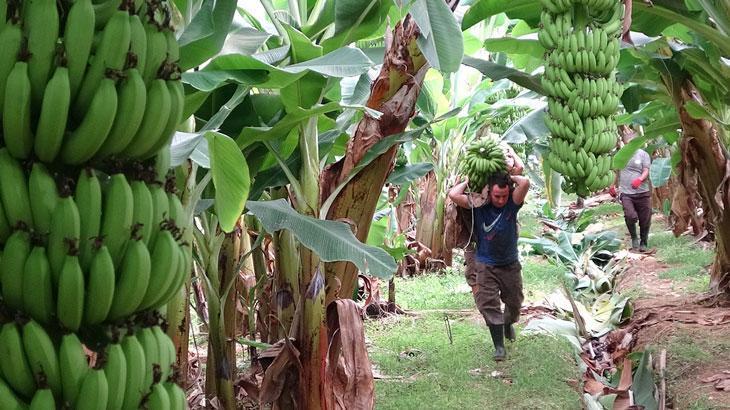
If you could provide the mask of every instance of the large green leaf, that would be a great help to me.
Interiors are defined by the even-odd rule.
[[[545,124],[545,112],[543,108],[540,108],[533,111],[520,119],[507,129],[503,135],[502,139],[509,143],[523,143],[529,141],[533,142],[537,139],[549,135],[549,131]]]
[[[325,50],[330,51],[368,37],[384,29],[384,25],[389,12],[393,4],[393,0],[338,0],[334,2],[335,24],[335,29],[333,37],[329,38],[322,43]]]
[[[247,206],[250,211],[261,220],[264,229],[268,232],[274,232],[284,229],[288,230],[306,247],[312,250],[325,262],[342,261],[348,261],[354,263],[359,270],[380,278],[389,279],[394,273],[396,269],[396,264],[392,256],[380,248],[366,245],[359,241],[353,234],[349,226],[342,222],[322,220],[299,214],[284,199],[273,201],[249,201]]]
[[[237,8],[237,0],[219,0],[215,1],[204,1],[200,10],[182,34],[180,38],[180,67],[184,71],[201,64],[217,54],[223,46]]]
[[[322,105],[316,105],[309,109],[298,109],[288,112],[286,116],[279,121],[272,127],[244,127],[236,140],[241,148],[246,147],[256,142],[285,138],[292,129],[309,118],[341,109],[342,107],[339,103],[333,102]]]
[[[388,177],[387,182],[394,185],[403,185],[411,182],[424,176],[434,168],[432,163],[425,162],[423,163],[410,164],[400,167],[396,167]]]
[[[207,141],[213,182],[215,186],[215,207],[221,229],[225,232],[231,232],[235,227],[244,209],[250,188],[250,180],[248,168],[244,157],[234,140],[227,136],[216,132],[207,132],[205,136]]]
[[[486,39],[484,43],[485,49],[492,52],[503,52],[509,54],[513,54],[528,55],[542,60],[545,51],[544,47],[536,39],[520,39],[512,37],[504,37],[502,38],[496,38]]]
[[[540,14],[542,7],[539,1],[535,0],[513,0],[506,2],[502,0],[477,0],[469,9],[466,13],[462,21],[462,29],[466,30],[470,27],[494,15],[505,13],[511,18],[524,20],[534,28],[539,21]]]
[[[676,12],[660,6],[650,5],[641,1],[633,2],[633,13],[632,27],[641,31],[649,35],[656,35],[660,34],[662,30],[672,24],[680,23],[688,27],[707,40],[711,42],[721,50],[724,56],[730,56],[730,36],[726,35],[709,25],[707,21],[703,19],[699,13],[692,13],[688,11]]]
[[[417,41],[419,47],[432,67],[446,73],[455,72],[459,69],[464,53],[462,32],[451,10],[443,0],[415,0],[411,7],[410,13],[420,30],[420,35]]]
[[[485,76],[490,78],[495,81],[502,79],[507,79],[523,87],[531,90],[545,96],[545,93],[538,77],[529,74],[500,64],[468,56],[464,56],[463,64],[474,68],[481,72]]]
[[[627,144],[625,145],[614,155],[612,163],[612,168],[616,170],[623,169],[637,150],[641,148],[646,142],[648,138],[645,134],[644,136],[640,136],[633,139]]]
[[[299,73],[305,71],[312,71],[326,76],[340,78],[360,75],[365,72],[375,64],[360,50],[356,48],[345,47],[338,49],[318,58],[312,59],[301,63],[290,65],[282,69],[291,73]]]
[[[254,29],[250,27],[237,27],[229,33],[221,50],[221,54],[235,54],[252,55],[256,53],[263,44],[265,44],[271,35],[268,33]]]
[[[665,158],[657,158],[651,163],[649,176],[653,187],[657,188],[665,185],[668,181],[671,175],[672,169],[671,158]]]
[[[640,361],[633,378],[632,389],[634,393],[634,400],[637,405],[641,406],[646,410],[657,410],[658,406],[658,403],[655,397],[655,392],[654,373],[652,369],[651,358],[651,352],[646,350],[642,353]]]

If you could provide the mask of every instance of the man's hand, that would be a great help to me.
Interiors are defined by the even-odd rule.
[[[632,181],[631,185],[633,189],[636,189],[640,187],[643,182],[644,181],[640,178],[636,178]]]
[[[473,285],[471,286],[472,292],[472,293],[475,297],[478,291],[478,285]]]
[[[616,198],[618,194],[616,188],[616,186],[615,185],[611,185],[609,189],[609,193],[612,197]]]

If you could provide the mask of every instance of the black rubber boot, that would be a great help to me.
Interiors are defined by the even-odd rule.
[[[489,325],[490,334],[495,348],[495,351],[493,357],[495,361],[501,361],[505,360],[506,356],[506,351],[504,345],[504,329],[503,325]]]
[[[516,336],[514,326],[512,323],[505,323],[504,326],[504,337],[511,342],[515,342]]]

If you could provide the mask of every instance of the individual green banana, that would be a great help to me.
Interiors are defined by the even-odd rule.
[[[170,218],[174,220],[176,227],[182,230],[184,230],[189,224],[186,218],[186,214],[183,206],[179,197],[175,193],[168,192],[167,194],[169,201],[169,210]]]
[[[69,10],[64,31],[64,42],[68,71],[71,101],[75,100],[85,74],[94,38],[95,15],[91,0],[75,0]]]
[[[158,306],[161,297],[165,296],[168,289],[173,282],[178,271],[179,258],[177,254],[178,246],[171,232],[167,229],[163,229],[158,234],[152,248],[151,255],[151,272],[150,281],[145,295],[139,308],[144,309]]]
[[[95,25],[97,29],[103,28],[114,15],[115,11],[119,9],[121,5],[126,2],[123,0],[106,0],[102,1],[94,1],[94,10],[96,18],[96,23]]]
[[[149,86],[154,80],[158,78],[158,74],[167,57],[167,40],[164,31],[161,30],[155,22],[145,21],[144,23],[147,40],[147,52],[145,60],[145,66],[142,72],[145,83]]]
[[[135,158],[143,158],[153,153],[153,149],[158,141],[163,138],[162,133],[165,129],[170,116],[172,105],[170,92],[164,79],[156,79],[151,82],[148,91],[144,117],[140,126],[131,142],[121,154]]]
[[[144,82],[137,68],[132,68],[126,71],[126,77],[120,85],[118,103],[116,115],[112,126],[108,136],[97,153],[97,157],[104,157],[116,154],[122,151],[127,147],[134,137],[142,122],[145,112],[147,93]]]
[[[130,335],[123,338],[121,342],[121,346],[124,352],[127,366],[125,389],[122,409],[127,410],[138,409],[141,402],[142,398],[149,386],[144,386],[144,380],[147,373],[146,368],[146,364],[145,353],[142,346],[135,335]]]
[[[140,74],[145,71],[147,54],[147,36],[144,25],[139,15],[133,14],[130,17],[130,52],[136,57],[136,68]]]
[[[80,388],[77,400],[76,410],[95,410],[104,409],[107,407],[109,396],[109,386],[103,369],[91,369],[84,378]]]
[[[61,150],[61,158],[65,164],[76,165],[84,163],[93,157],[107,138],[112,127],[117,112],[118,98],[114,80],[110,78],[103,78],[99,84],[88,111],[78,127],[70,133]]]
[[[132,190],[124,174],[119,173],[112,176],[104,196],[104,204],[102,218],[101,232],[114,262],[115,267],[119,265],[124,254],[124,249],[130,237],[133,218],[133,212],[134,200]]]
[[[38,322],[31,320],[23,326],[22,331],[23,345],[28,362],[35,375],[44,374],[49,387],[55,395],[61,396],[62,392],[61,379],[58,356],[56,349],[53,342],[48,334]]]
[[[73,198],[69,196],[60,199],[53,212],[50,231],[48,237],[48,257],[54,277],[54,284],[58,284],[59,275],[65,263],[66,257],[70,250],[77,247],[80,236],[80,220],[79,211]]]
[[[170,410],[187,410],[187,399],[184,390],[178,384],[171,382],[164,382],[163,385],[167,391],[170,402]]]
[[[31,398],[36,389],[35,380],[33,374],[33,370],[30,365],[26,356],[21,332],[15,322],[4,324],[0,332],[0,355],[3,359],[0,362],[0,371],[2,371],[3,378],[11,387],[15,391],[26,398]]]
[[[35,134],[34,147],[34,151],[36,155],[41,161],[48,162],[53,162],[61,149],[65,132],[71,100],[71,93],[68,68],[63,66],[58,66],[53,75],[46,86],[42,99],[40,114]]]
[[[21,47],[23,37],[21,27],[16,16],[10,20],[0,32],[0,111],[4,111],[5,92],[8,76],[16,64]]]
[[[53,212],[57,204],[60,200],[55,180],[46,167],[40,161],[33,164],[30,174],[28,186],[29,197],[33,219],[33,224],[36,231],[45,234],[50,231],[51,221]]]
[[[136,180],[131,183],[134,201],[133,226],[137,227],[139,235],[142,239],[146,246],[149,242],[153,226],[154,206],[152,196],[148,187],[143,181]]]
[[[125,396],[125,392],[127,377],[127,368],[126,357],[123,349],[120,344],[109,344],[106,350],[106,362],[104,366],[104,371],[108,384],[108,398],[106,410],[118,410],[122,408],[123,400]]]
[[[55,313],[53,278],[50,265],[47,257],[45,248],[41,246],[35,246],[30,253],[25,263],[24,270],[24,277],[22,283],[22,294],[24,310],[30,317],[45,325],[50,324],[52,317]]]
[[[31,82],[32,101],[34,107],[40,107],[43,95],[48,80],[53,70],[56,51],[56,44],[59,34],[59,15],[55,0],[29,0],[24,3],[23,14],[23,27],[27,40],[28,51],[31,55],[28,70],[29,77]]]
[[[63,393],[63,400],[68,403],[73,408],[76,402],[79,392],[80,387],[89,369],[84,348],[78,337],[75,333],[68,333],[61,338],[61,342],[59,350],[59,371],[62,376],[61,380]]]
[[[169,217],[170,213],[169,206],[169,201],[167,195],[162,186],[155,184],[148,186],[152,195],[154,206],[154,213],[152,230],[148,244],[154,244],[157,236],[160,231],[160,224]]]
[[[56,409],[56,403],[54,398],[53,393],[50,389],[44,388],[36,391],[30,403],[29,410],[49,410]]]
[[[131,32],[128,13],[124,10],[116,10],[105,26],[103,31],[93,59],[85,74],[72,109],[74,115],[77,120],[85,119],[87,111],[96,104],[92,100],[96,98],[97,90],[107,77],[107,70],[121,70],[125,67],[129,47]],[[116,112],[116,104],[111,112]],[[112,114],[110,121],[114,121]]]
[[[96,251],[92,259],[90,270],[88,276],[88,284],[85,299],[86,301],[84,311],[84,323],[88,325],[93,325],[101,323],[106,319],[111,307],[114,298],[115,286],[115,271],[113,261],[109,252],[106,246],[102,244]]]
[[[171,374],[172,370],[172,366],[175,362],[176,358],[176,352],[174,344],[168,335],[164,332],[160,326],[152,326],[152,331],[158,342],[158,351],[160,359],[161,380],[165,382]]]
[[[141,157],[146,158],[156,153],[164,147],[169,146],[175,133],[175,131],[182,120],[185,100],[184,89],[181,81],[177,80],[167,80],[166,83],[169,91],[171,104],[169,117],[166,125],[160,135],[158,142],[144,154]]]
[[[167,391],[161,383],[158,383],[152,386],[150,395],[147,397],[147,401],[146,405],[148,410],[170,410],[170,400]]]
[[[147,290],[151,273],[151,262],[150,253],[145,243],[138,238],[132,238],[128,244],[118,272],[114,297],[108,317],[112,320],[123,318],[135,312],[141,303]]]
[[[7,21],[6,22],[8,11],[8,4],[7,0],[0,0],[0,16],[4,17],[0,19],[0,30],[4,29],[6,27]]]
[[[166,48],[167,56],[166,60],[169,65],[176,65],[179,61],[180,57],[179,52],[179,44],[176,38],[173,30],[168,27],[163,31],[165,35],[166,43]]]
[[[6,383],[1,377],[0,379],[0,408],[10,410],[21,410],[26,408],[24,403],[19,399],[10,387]]]
[[[63,327],[72,331],[78,331],[84,315],[85,292],[85,281],[84,274],[80,266],[77,255],[69,254],[66,257],[58,279],[57,314],[59,321]]]
[[[89,267],[94,253],[94,238],[98,236],[100,232],[102,213],[102,194],[101,185],[96,173],[92,168],[85,168],[81,172],[78,178],[74,195],[74,199],[78,208],[79,214],[85,216],[80,219],[79,244],[79,256],[82,268],[86,271]]]
[[[142,384],[142,388],[146,390],[153,384],[153,370],[155,366],[159,366],[160,361],[159,358],[159,344],[151,328],[143,328],[136,332],[137,338],[144,351],[145,363],[145,368],[144,378]]]
[[[19,310],[23,308],[23,280],[25,275],[24,270],[25,264],[31,252],[31,247],[30,236],[28,232],[21,230],[17,230],[8,239],[3,250],[3,256],[0,260],[0,285],[2,285],[2,292],[4,301],[9,307]]]
[[[171,167],[171,151],[170,147],[166,146],[159,150],[155,158],[155,182],[164,185],[168,173]]]
[[[21,159],[28,158],[33,148],[33,137],[31,127],[31,81],[29,76],[28,65],[27,61],[17,61],[7,77],[2,115],[4,140],[8,151],[15,157]]]

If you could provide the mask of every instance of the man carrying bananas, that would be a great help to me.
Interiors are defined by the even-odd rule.
[[[464,254],[467,261],[467,281],[471,283],[478,309],[485,319],[495,348],[494,359],[499,362],[507,357],[504,342],[505,335],[512,342],[515,338],[514,324],[518,319],[523,297],[522,289],[521,266],[518,257],[517,243],[518,235],[517,213],[522,206],[530,184],[529,180],[520,174],[523,167],[517,156],[508,155],[507,165],[509,173],[497,173],[492,175],[480,194],[465,193],[468,182],[466,178],[451,189],[448,194],[452,201],[460,207],[470,210],[473,218],[473,227],[472,236],[476,241],[476,249],[470,267],[469,255]],[[503,313],[501,305],[502,301],[506,305]]]
[[[631,237],[631,250],[643,253],[648,252],[648,237],[650,228],[652,211],[651,198],[651,190],[648,178],[651,161],[649,154],[642,149],[637,149],[625,167],[617,173],[615,183],[608,190],[613,197],[618,197],[623,207],[626,226]],[[627,132],[622,132],[622,138],[624,145],[633,139],[637,134],[629,128]],[[641,232],[637,238],[636,226],[638,220]],[[618,185],[618,193],[615,186]]]

